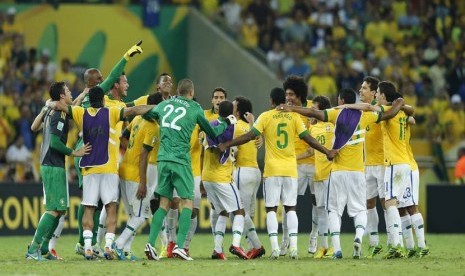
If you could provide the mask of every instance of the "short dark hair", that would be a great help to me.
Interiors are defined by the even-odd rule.
[[[343,100],[344,102],[344,104],[352,104],[356,102],[356,94],[354,90],[350,88],[345,88],[339,91],[339,98]]]
[[[308,91],[308,87],[303,78],[295,75],[291,75],[286,78],[286,79],[283,84],[283,88],[285,92],[288,89],[292,90],[296,95],[296,96],[300,98],[302,104],[305,104],[307,97]]]
[[[118,83],[119,85],[120,82],[120,77],[125,75],[125,72],[122,72],[122,74],[120,76],[115,82],[112,86],[111,89],[112,89],[116,86],[114,85]]]
[[[225,98],[227,98],[227,94],[226,90],[222,87],[216,87],[212,92],[212,98],[214,97],[214,93],[219,91],[223,93],[225,96]]]
[[[399,94],[398,93],[395,84],[389,81],[382,81],[378,84],[378,88],[380,93],[385,95],[386,99],[388,102],[392,102],[393,100],[397,99]]]
[[[225,100],[226,101],[222,101],[219,105],[219,116],[225,118],[232,114],[233,112],[233,105],[231,101]]]
[[[321,96],[321,95],[319,96],[315,96],[312,101],[315,103],[318,103],[318,108],[319,110],[323,110],[331,108],[331,104],[329,98],[325,96]]]
[[[65,93],[65,88],[64,90],[65,82],[55,82],[51,84],[49,94],[50,92],[50,96],[53,101],[57,101],[60,100],[60,95]]]
[[[378,89],[378,85],[380,81],[378,78],[371,76],[367,76],[362,80],[367,83],[368,83],[371,91],[376,91]]]
[[[237,119],[242,119],[243,121],[248,122],[245,116],[246,113],[249,112],[251,113],[252,111],[252,104],[250,100],[245,97],[241,96],[238,96],[233,100],[237,102],[236,107],[237,107],[237,111],[241,117]]]
[[[147,104],[150,105],[157,105],[161,102],[163,101],[163,97],[161,93],[160,92],[156,92],[154,93],[149,95],[147,99]]]
[[[279,87],[275,87],[277,88],[273,88],[270,93],[270,97],[273,103],[273,104],[277,105],[286,103],[285,102],[285,93],[283,89]]]
[[[171,77],[170,76],[168,73],[162,73],[157,77],[156,82],[156,84],[159,84],[162,78],[162,77],[167,76]]]
[[[100,108],[104,106],[103,102],[104,98],[104,93],[103,89],[99,86],[95,86],[90,89],[88,94],[91,107],[96,108]]]
[[[179,95],[184,96],[188,94],[188,93],[194,89],[194,85],[192,81],[189,79],[183,79],[179,81],[178,86],[178,91]]]

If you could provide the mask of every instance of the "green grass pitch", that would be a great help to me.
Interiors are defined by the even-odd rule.
[[[228,252],[226,261],[212,260],[210,258],[213,247],[212,235],[206,234],[197,234],[192,241],[190,252],[195,261],[189,262],[176,259],[162,259],[158,262],[145,260],[143,252],[144,245],[147,239],[146,235],[137,236],[133,246],[133,251],[140,257],[144,257],[142,261],[116,261],[98,260],[88,261],[74,253],[74,246],[77,241],[77,235],[66,235],[60,238],[57,245],[57,251],[64,261],[55,261],[39,262],[25,260],[26,247],[32,237],[0,237],[0,275],[7,275],[150,275],[284,275],[411,275],[465,275],[465,235],[439,235],[427,234],[428,244],[431,250],[431,254],[424,258],[385,260],[380,257],[373,259],[363,258],[359,260],[351,259],[353,234],[342,235],[342,244],[344,259],[340,260],[325,259],[321,260],[315,260],[307,253],[308,235],[303,233],[299,237],[299,260],[291,260],[286,256],[272,261],[268,259],[269,253],[269,241],[266,235],[261,233],[260,237],[267,251],[266,257],[260,259],[244,261],[239,259]],[[229,248],[231,241],[231,234],[227,233],[225,239],[225,249]],[[385,241],[386,237],[382,235],[380,240]],[[365,252],[368,245],[364,244]]]

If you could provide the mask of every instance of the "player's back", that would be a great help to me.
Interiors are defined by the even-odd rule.
[[[158,161],[168,161],[175,162],[187,165],[191,165],[190,152],[190,143],[192,134],[198,120],[198,117],[202,115],[203,111],[198,103],[192,100],[181,97],[177,97],[162,102],[154,109],[159,116],[158,120],[160,127],[160,145],[158,157]]]
[[[382,121],[383,133],[384,151],[385,161],[385,165],[406,164],[410,164],[410,160],[407,151],[407,123],[408,117],[403,111],[399,111],[396,116],[386,121]],[[390,106],[382,106],[385,111],[390,109]]]
[[[262,133],[265,138],[265,167],[264,176],[286,176],[297,177],[297,166],[295,150],[295,140],[297,136],[307,131],[302,121],[299,114],[291,112],[282,112],[275,110],[270,110],[261,114],[254,125],[254,132],[258,134]]]
[[[251,167],[258,168],[257,159],[257,149],[255,143],[255,139],[237,147],[238,149],[236,159],[236,167]],[[238,137],[249,132],[250,130],[250,125],[243,120],[239,120],[235,127],[234,138]]]

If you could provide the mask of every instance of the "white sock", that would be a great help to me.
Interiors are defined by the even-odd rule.
[[[369,242],[370,246],[377,246],[379,243],[379,236],[378,229],[379,219],[376,207],[367,210],[367,221],[366,232],[369,237]]]
[[[141,217],[131,216],[125,228],[122,233],[115,242],[118,249],[123,249],[123,248],[126,244],[128,241],[145,221],[145,218]]]
[[[123,251],[126,252],[131,252],[132,245],[136,236],[137,232],[133,232],[133,233],[126,242],[123,248]]]
[[[219,216],[216,223],[214,240],[215,242],[215,251],[218,253],[222,253],[223,251],[223,243],[224,237],[227,221],[227,217],[223,216]]]
[[[399,236],[398,234],[400,230],[400,225],[399,220],[400,222],[400,216],[396,207],[395,206],[391,206],[386,209],[387,215],[387,225],[389,233],[388,236],[390,238],[391,244],[394,247],[400,245]]]
[[[91,230],[84,230],[83,232],[84,244],[84,248],[90,248],[92,247],[92,243],[93,233]]]
[[[244,216],[242,215],[235,215],[232,227],[233,236],[233,240],[232,242],[233,246],[240,247],[241,240],[242,234],[244,227]]]
[[[59,221],[59,223],[53,234],[51,239],[50,239],[48,248],[49,250],[50,251],[55,248],[57,241],[57,240],[61,235],[61,233],[63,229],[65,220],[65,216],[60,216]]]
[[[414,241],[413,236],[411,219],[409,214],[406,215],[401,217],[401,221],[402,227],[403,237],[405,240],[406,248],[409,249],[414,249]]]
[[[340,241],[340,235],[341,221],[341,217],[335,212],[330,211],[328,215],[329,226],[330,234],[332,239],[332,243],[334,250],[334,252],[343,251],[341,250]]]
[[[215,236],[216,226],[219,216],[215,209],[211,208],[210,209],[210,221],[213,235]]]
[[[166,224],[166,216],[164,220],[163,219],[163,224],[162,229],[159,234],[160,241],[162,246],[167,247],[168,245],[167,227]]]
[[[298,219],[296,213],[296,211],[288,211],[287,214],[287,223],[288,227],[290,244],[290,248],[296,248],[297,250],[298,230]]]
[[[167,214],[167,221],[166,219],[168,230],[167,229],[168,234],[168,238],[169,242],[175,242],[176,244],[176,226],[178,219],[178,209],[169,209],[168,213]]]
[[[367,213],[366,211],[362,211],[358,213],[354,218],[355,232],[356,230],[355,239],[359,238],[361,244],[365,230],[367,221]]]
[[[278,232],[278,223],[276,215],[276,212],[272,211],[268,212],[267,211],[266,221],[267,225],[267,229],[271,244],[271,247],[272,251],[277,250],[279,250],[278,237],[277,238]]]
[[[248,243],[249,249],[253,248],[257,248],[257,249],[261,248],[262,245],[260,241],[256,232],[255,226],[253,222],[253,221],[249,215],[245,215],[244,226],[244,231],[246,234],[248,238],[247,239],[247,243],[251,242],[250,246]]]
[[[190,244],[194,234],[195,234],[197,228],[198,222],[198,217],[194,217],[196,218],[191,218],[190,227],[184,244],[184,248],[189,248]]]
[[[425,248],[426,246],[425,236],[424,231],[424,221],[421,213],[417,213],[413,215],[412,214],[411,219],[412,223],[414,228],[415,228],[415,232],[417,239],[417,246],[421,248]]]
[[[388,224],[388,220],[387,216],[388,217],[386,209],[384,209],[384,217],[386,229],[387,237],[387,246],[392,245],[392,241],[391,236],[389,230]]]
[[[310,234],[310,239],[315,238],[313,239],[317,238],[318,234],[318,211],[316,206],[314,205],[312,205],[312,228]]]
[[[328,233],[329,229],[328,222],[328,213],[325,207],[319,207],[317,208],[318,214],[318,229],[320,240],[320,246],[326,249],[329,247],[328,244]]]
[[[282,231],[283,229],[282,241],[288,241],[289,239],[288,225],[287,220],[287,216],[284,208],[283,206],[282,213]]]
[[[111,248],[111,246],[115,239],[115,234],[113,233],[106,233],[105,236],[105,247]]]
[[[106,219],[107,217],[105,208],[104,207],[100,214],[99,221],[99,225],[97,233],[97,244],[100,248],[102,247],[102,243],[104,240],[105,235],[106,231]]]

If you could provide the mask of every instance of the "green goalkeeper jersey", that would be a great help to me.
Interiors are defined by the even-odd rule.
[[[227,125],[224,121],[214,129],[206,119],[202,108],[197,102],[183,97],[176,97],[162,102],[151,110],[147,115],[153,118],[157,118],[160,128],[160,144],[157,161],[165,161],[174,162],[186,165],[191,166],[190,147],[190,142],[192,134],[197,123],[200,127],[209,137],[216,137],[225,131]]]

